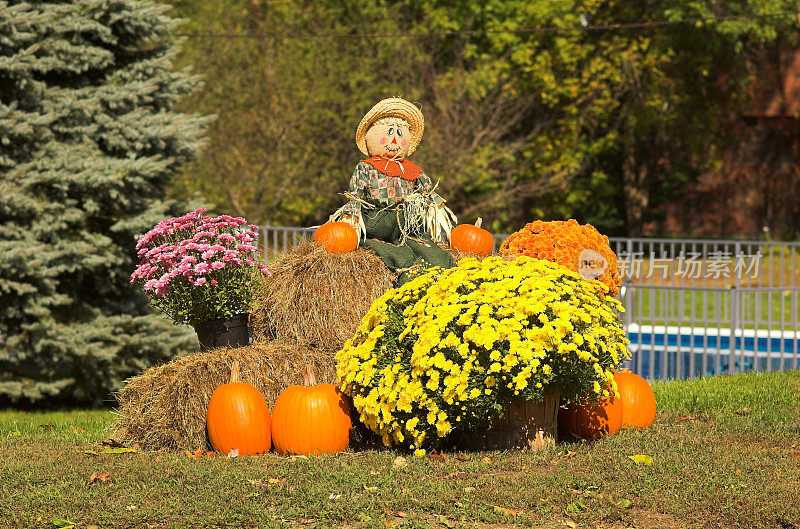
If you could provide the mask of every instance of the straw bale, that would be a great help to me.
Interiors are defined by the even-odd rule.
[[[394,277],[374,252],[360,248],[350,253],[327,253],[320,244],[308,243],[295,247],[268,265],[271,275],[256,294],[256,307],[251,316],[251,332],[256,339],[273,339],[331,350],[337,350],[354,335],[356,328],[375,300],[391,287]]]
[[[336,383],[334,351],[314,349],[277,341],[259,342],[241,348],[224,348],[181,356],[165,364],[151,368],[139,375],[129,379],[117,395],[118,407],[116,412],[120,417],[115,426],[114,439],[129,445],[137,444],[144,449],[188,449],[207,448],[206,419],[207,404],[215,388],[229,381],[233,360],[239,360],[241,381],[251,383],[262,393],[271,409],[278,394],[290,385],[302,384],[301,367],[308,363],[313,366],[318,382]]]

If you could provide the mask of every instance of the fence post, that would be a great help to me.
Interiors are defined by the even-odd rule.
[[[633,253],[633,241],[629,238],[626,242],[626,264],[628,271],[623,270],[625,277],[623,284],[625,288],[625,292],[623,304],[626,309],[623,321],[626,334],[631,323],[634,323],[633,304],[634,303],[632,273],[634,264],[631,261]]]
[[[740,299],[739,298],[740,291],[739,289],[740,285],[738,272],[734,268],[734,281],[730,288],[731,302],[729,356],[729,363],[728,370],[729,374],[735,374],[736,370],[736,356],[737,352],[736,343],[736,334],[739,324]],[[741,253],[741,246],[739,242],[734,243],[734,259]],[[742,342],[744,342],[744,334],[742,331]],[[742,343],[743,355],[744,353],[744,343]]]

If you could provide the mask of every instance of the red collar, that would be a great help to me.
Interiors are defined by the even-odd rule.
[[[416,180],[421,175],[422,169],[418,166],[409,161],[404,159],[394,160],[386,159],[379,156],[374,156],[370,158],[362,161],[370,165],[382,174],[393,177],[401,177],[407,180],[412,181]]]

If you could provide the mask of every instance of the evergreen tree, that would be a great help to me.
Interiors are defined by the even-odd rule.
[[[135,237],[175,210],[174,205],[164,200],[166,188],[180,166],[193,158],[201,144],[207,118],[171,110],[179,99],[199,86],[199,78],[171,68],[177,44],[170,37],[177,23],[166,14],[168,7],[146,0],[74,0],[30,3],[0,1],[0,402],[49,401],[91,403],[103,402],[123,380],[149,364],[191,347],[192,335],[149,310],[146,300],[127,282],[135,263]]]

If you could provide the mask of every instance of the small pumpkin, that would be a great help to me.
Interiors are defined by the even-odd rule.
[[[349,405],[337,387],[332,384],[317,384],[312,367],[307,364],[303,374],[304,384],[290,386],[279,395],[273,408],[273,443],[277,452],[286,455],[301,455],[334,453],[343,451],[348,447],[351,424]]]
[[[253,385],[239,381],[239,362],[234,360],[231,371],[230,382],[216,388],[209,401],[207,413],[207,428],[212,447],[223,454],[227,454],[236,449],[240,455],[258,454],[268,452],[271,447],[271,420],[269,408],[263,396]]]
[[[626,369],[615,374],[615,380],[617,384],[623,408],[622,428],[643,428],[651,426],[654,421],[656,413],[656,403],[654,394],[650,385],[646,379]]]
[[[490,232],[481,228],[482,223],[482,219],[479,217],[474,225],[466,224],[462,224],[455,227],[451,233],[451,248],[467,254],[483,257],[490,255],[494,249],[494,239]]]
[[[623,410],[621,399],[612,395],[595,403],[581,404],[570,404],[565,408],[559,410],[558,418],[559,426],[563,431],[577,437],[588,439],[595,439],[616,434],[621,430]]]
[[[324,246],[325,250],[331,253],[341,253],[354,251],[358,247],[359,237],[355,229],[347,222],[334,221],[325,223],[314,232],[313,239]]]

